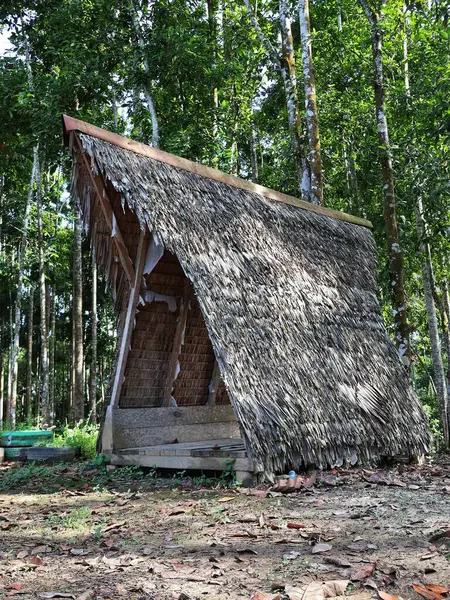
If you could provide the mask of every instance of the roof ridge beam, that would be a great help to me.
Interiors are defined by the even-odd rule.
[[[306,202],[289,195],[231,175],[218,170],[146,145],[69,116],[63,114],[63,122],[65,135],[71,131],[77,131],[97,138],[115,145],[123,149],[132,151],[136,153],[215,181],[254,193],[266,198],[312,212],[372,229],[372,224],[369,220],[325,207]]]

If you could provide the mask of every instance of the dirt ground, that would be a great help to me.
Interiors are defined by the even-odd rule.
[[[340,471],[320,475],[313,487],[289,494],[274,493],[264,486],[248,490],[232,488],[205,487],[203,480],[157,479],[126,469],[99,477],[96,469],[83,466],[30,468],[23,474],[15,468],[3,467],[0,471],[0,598],[17,597],[27,599],[58,597],[56,593],[83,600],[117,598],[152,600],[208,598],[212,600],[252,598],[257,591],[273,594],[287,585],[302,587],[311,582],[350,579],[347,594],[360,594],[362,589],[375,598],[379,589],[406,598],[418,598],[411,584],[450,584],[450,464],[442,463],[419,468],[402,467],[394,471]]]

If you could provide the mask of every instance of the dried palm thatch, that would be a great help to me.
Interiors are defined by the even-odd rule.
[[[92,157],[96,170],[120,193],[123,204],[136,214],[140,225],[159,235],[167,249],[177,256],[193,286],[204,317],[225,384],[256,471],[274,472],[308,463],[323,466],[359,461],[364,463],[385,456],[424,454],[429,443],[427,421],[383,323],[376,295],[376,249],[369,229],[264,198],[258,194],[233,187],[126,150],[92,136],[79,134],[84,150]],[[76,186],[80,194],[89,193],[88,186]]]

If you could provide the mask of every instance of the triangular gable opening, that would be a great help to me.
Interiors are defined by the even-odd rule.
[[[142,290],[138,305],[125,374],[119,401],[119,408],[132,408],[173,406],[206,406],[230,404],[227,392],[218,372],[213,349],[199,304],[177,258],[166,250],[150,272],[145,275],[146,289]]]

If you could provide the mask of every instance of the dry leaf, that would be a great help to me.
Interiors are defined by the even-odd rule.
[[[287,594],[289,598],[289,600],[303,600],[303,595],[304,597],[305,590],[301,588],[296,588],[286,583],[285,588],[285,594]]]
[[[96,596],[94,595],[96,595],[94,590],[88,590],[86,591],[76,598],[76,600],[90,600]]]
[[[127,593],[128,593],[126,589],[122,584],[118,583],[116,585],[116,591],[118,595],[123,596],[127,595]]]
[[[45,592],[38,594],[39,599],[40,598],[46,599],[59,598],[69,598],[74,599],[75,597],[73,594],[60,592]]]
[[[373,575],[374,569],[373,565],[364,565],[366,566],[356,567],[350,572],[350,581],[363,581]]]
[[[327,563],[335,565],[344,568],[350,567],[351,563],[346,559],[335,556],[328,555],[330,556],[324,556],[324,561]]]
[[[88,554],[88,550],[83,549],[71,548],[70,553],[71,554],[75,556],[82,556]]]
[[[288,523],[287,524],[287,528],[292,529],[302,529],[306,527],[305,525],[301,523],[296,523],[290,522]]]
[[[392,595],[388,593],[382,591],[378,591],[378,593],[379,597],[383,600],[399,600],[399,597],[395,595]]]
[[[328,544],[321,543],[317,544],[313,547],[312,552],[314,554],[331,551],[330,550],[332,549],[332,545]]]
[[[413,589],[420,595],[428,600],[442,600],[446,598],[450,591],[450,589],[443,586],[437,585],[428,585],[424,586],[420,585],[412,585]]]
[[[43,560],[38,556],[36,556],[38,555],[34,556],[30,559],[30,563],[37,566],[41,566],[43,564]]]
[[[349,580],[333,580],[322,583],[324,598],[333,598],[337,596],[342,596],[344,593],[349,583]]]
[[[257,591],[252,597],[252,600],[282,600],[282,596],[279,594],[266,593],[261,591]]]
[[[103,528],[103,533],[116,529],[123,527],[125,524],[126,526],[126,521],[121,521],[123,522],[113,523],[109,525],[104,529]]]
[[[235,499],[234,495],[233,497],[227,496],[229,497],[225,496],[227,497],[222,497],[218,499],[218,502],[228,502],[233,500]]]

